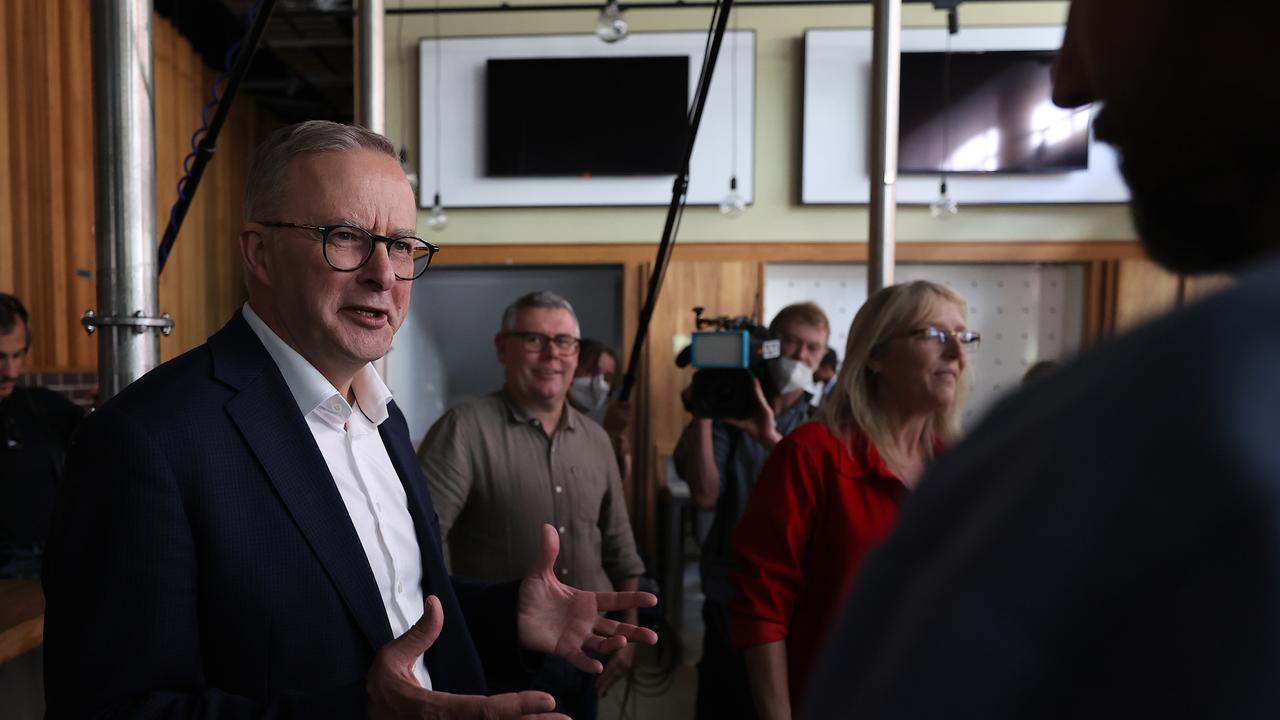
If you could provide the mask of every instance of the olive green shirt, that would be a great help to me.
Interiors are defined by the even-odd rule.
[[[417,452],[440,522],[445,554],[454,575],[495,582],[523,577],[539,556],[542,524],[551,524],[560,533],[560,552],[555,568],[562,582],[583,589],[602,592],[617,589],[625,578],[643,574],[644,567],[636,550],[613,450],[604,429],[566,403],[557,430],[550,439],[538,421],[516,406],[503,390],[449,409],[432,427]]]

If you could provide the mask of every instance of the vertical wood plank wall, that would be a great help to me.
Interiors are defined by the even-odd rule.
[[[33,338],[29,369],[38,372],[96,372],[96,339],[85,334],[78,321],[84,310],[96,306],[94,212],[92,75],[89,2],[0,1],[0,33],[10,40],[0,44],[0,291],[17,294],[32,312]],[[173,335],[160,341],[163,360],[197,345],[218,328],[244,298],[234,243],[239,222],[243,179],[251,152],[267,123],[246,96],[240,96],[224,127],[216,157],[207,171],[160,284],[160,310],[174,315],[177,325]],[[168,22],[153,14],[158,241],[165,227],[191,134],[196,129],[216,73],[204,66],[189,44]]]

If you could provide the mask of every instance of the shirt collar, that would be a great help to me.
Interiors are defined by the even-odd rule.
[[[326,401],[337,396],[345,406],[346,400],[316,368],[285,342],[245,303],[242,307],[242,314],[252,330],[262,343],[279,369],[302,414],[306,416]],[[371,364],[365,364],[353,378],[352,388],[362,411],[374,425],[379,425],[389,416],[388,403],[393,399],[390,391]]]

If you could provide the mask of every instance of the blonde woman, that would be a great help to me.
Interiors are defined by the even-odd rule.
[[[957,435],[959,415],[967,387],[967,357],[981,338],[966,328],[966,303],[956,292],[935,283],[919,281],[883,289],[873,295],[857,313],[850,330],[844,361],[834,391],[813,421],[795,430],[777,446],[765,464],[731,542],[740,566],[733,579],[738,595],[731,604],[731,630],[735,644],[745,649],[754,700],[761,720],[789,719],[803,697],[822,643],[866,554],[888,535],[896,521],[900,504],[934,456]]]

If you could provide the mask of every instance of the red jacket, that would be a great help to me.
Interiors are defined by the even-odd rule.
[[[868,439],[855,440],[853,453],[823,424],[813,421],[794,430],[773,450],[765,464],[730,543],[739,562],[733,580],[737,594],[730,604],[732,641],[741,648],[786,639],[789,689],[793,708],[799,708],[827,634],[838,620],[843,601],[867,553],[879,544],[894,527],[907,489]]]

